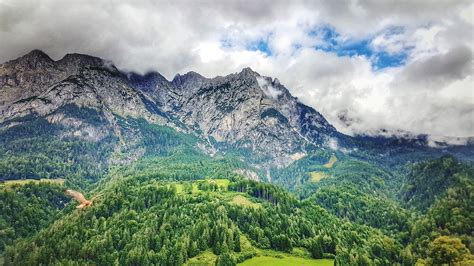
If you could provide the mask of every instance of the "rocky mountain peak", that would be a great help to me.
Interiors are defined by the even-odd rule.
[[[179,74],[176,75],[171,82],[173,85],[179,88],[184,88],[184,89],[198,86],[203,83],[207,81],[208,81],[208,79],[196,72],[192,71],[190,71],[183,75]]]
[[[54,59],[53,61],[47,54],[40,50],[36,49],[23,56],[18,59],[12,61],[17,61],[17,63],[23,67],[30,68],[38,68],[48,66],[54,63]]]
[[[242,76],[251,76],[255,77],[260,76],[260,74],[256,72],[249,67],[244,67],[246,68],[243,68],[239,74]]]
[[[48,55],[41,50],[37,49],[35,49],[33,50],[21,57],[21,58],[34,59],[39,59],[53,61]]]
[[[238,148],[249,151],[262,161],[272,161],[272,166],[282,166],[292,162],[297,157],[306,153],[307,146],[322,147],[331,138],[337,138],[337,131],[317,112],[311,108],[299,103],[277,79],[263,76],[248,67],[236,73],[212,78],[207,78],[195,72],[189,72],[183,75],[177,74],[170,82],[158,72],[151,72],[143,74],[120,72],[111,63],[96,57],[80,54],[68,54],[58,61],[54,61],[41,51],[33,51],[21,60],[31,62],[48,62],[49,67],[30,68],[18,67],[17,62],[2,65],[4,72],[0,71],[0,85],[5,84],[0,90],[0,96],[7,100],[0,102],[0,112],[6,120],[33,113],[53,119],[51,115],[65,106],[75,105],[84,108],[90,108],[106,114],[111,125],[116,123],[112,114],[127,117],[145,118],[149,121],[173,126],[197,135],[216,149]],[[54,115],[56,123],[63,121],[59,116]]]
[[[76,53],[70,53],[68,54],[67,54],[60,60],[57,62],[60,63],[75,64],[83,66],[85,65],[96,66],[100,66],[104,64],[104,60],[100,58],[88,55]]]
[[[149,72],[143,75],[137,73],[131,72],[133,73],[126,73],[128,79],[133,86],[140,89],[144,91],[154,91],[157,87],[158,86],[166,86],[170,85],[170,82],[163,76],[159,73],[155,71],[151,72]]]

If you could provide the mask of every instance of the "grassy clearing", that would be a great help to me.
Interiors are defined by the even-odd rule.
[[[249,266],[257,265],[282,266],[291,265],[314,266],[330,266],[334,265],[334,261],[331,259],[319,259],[317,260],[309,258],[309,252],[303,248],[294,248],[291,254],[272,250],[266,250],[254,248],[248,239],[243,235],[241,235],[241,245],[242,251],[238,253],[231,252],[235,259],[245,257],[243,258],[253,257],[238,264],[238,265]],[[211,266],[215,265],[217,257],[211,250],[206,250],[206,251],[188,260],[184,265],[191,266]]]
[[[296,256],[299,257],[307,258],[311,258],[311,255],[309,251],[305,248],[299,247],[295,247],[291,252],[291,254]]]
[[[215,265],[215,260],[216,262],[217,256],[210,250],[206,250],[206,251],[200,254],[199,255],[188,260],[184,265],[189,266],[200,266]]]
[[[190,193],[195,194],[199,193],[200,190],[199,189],[197,185],[198,184],[193,183],[192,186],[192,192]]]
[[[177,182],[173,182],[169,184],[168,183],[168,187],[174,186],[176,189],[176,193],[180,194],[189,192],[190,185],[191,186],[191,192],[192,194],[196,194],[202,192],[199,188],[199,184],[206,183],[206,182],[210,184],[215,184],[219,187],[221,191],[227,191],[230,181],[226,179],[201,179],[192,181]]]
[[[176,189],[176,193],[180,194],[183,193],[184,189],[184,185],[179,183],[177,183],[170,186],[174,186]]]
[[[322,179],[327,177],[327,175],[323,172],[312,172],[308,173],[310,174],[310,181],[313,182],[317,183],[318,182]]]
[[[313,259],[309,259],[298,257],[286,255],[282,255],[280,258],[268,256],[260,256],[254,257],[237,265],[246,266],[262,265],[281,266],[294,265],[315,266],[330,266],[334,265],[333,260],[327,259],[319,259],[317,260]]]
[[[209,249],[198,255],[194,257],[189,259],[184,265],[189,266],[214,266],[218,257]],[[241,252],[231,252],[235,259],[239,259],[240,256],[246,258],[255,256],[257,253],[256,249],[252,246],[250,242],[245,236],[241,234]]]
[[[6,180],[2,182],[5,186],[22,185],[28,184],[31,183],[36,184],[43,183],[47,183],[54,184],[63,185],[65,181],[64,179],[38,179],[40,180],[32,179],[20,179],[18,180]]]
[[[256,252],[255,256],[250,259],[244,261],[237,265],[245,265],[243,266],[252,265],[277,265],[275,266],[284,265],[297,265],[310,266],[314,265],[323,266],[334,265],[334,259],[312,259],[310,254],[308,250],[304,248],[300,247],[296,247],[292,249],[291,253],[287,253],[279,251],[267,249],[259,249],[255,248]]]
[[[333,156],[332,154],[330,159],[329,157],[329,161],[325,164],[323,166],[327,168],[332,168],[333,166],[337,161],[337,159],[336,155],[333,154]]]
[[[212,184],[213,183],[214,183],[218,186],[223,188],[226,192],[227,191],[229,183],[230,183],[230,181],[226,179],[209,179],[208,182]]]
[[[336,164],[337,160],[337,157],[334,155],[333,154],[327,163],[323,165],[326,168],[332,168],[335,162]]]
[[[261,204],[252,202],[248,198],[241,195],[238,195],[234,196],[231,202],[233,204],[248,207],[256,208],[260,208],[261,206]]]

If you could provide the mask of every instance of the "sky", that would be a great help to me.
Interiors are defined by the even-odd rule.
[[[442,140],[444,136],[457,137],[474,136],[474,92],[473,69],[474,27],[474,2],[458,0],[362,1],[341,0],[327,1],[231,0],[200,1],[139,1],[82,1],[44,0],[40,1],[0,0],[0,61],[4,62],[18,57],[34,49],[41,49],[55,59],[59,59],[67,53],[84,53],[110,60],[121,70],[143,73],[156,70],[171,80],[175,74],[195,71],[209,77],[237,72],[248,66],[262,75],[276,77],[299,100],[321,112],[337,129],[347,134],[399,134],[405,132],[430,135],[434,139]]]

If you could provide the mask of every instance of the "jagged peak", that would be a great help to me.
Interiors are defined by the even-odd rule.
[[[24,58],[35,58],[42,59],[50,61],[53,61],[46,53],[41,50],[37,49],[35,49],[31,51],[23,56],[21,57]]]
[[[26,54],[19,58],[11,61],[9,62],[15,62],[19,63],[23,65],[27,65],[30,67],[34,67],[42,66],[46,64],[50,64],[54,63],[54,60],[50,58],[47,54],[42,51],[38,49],[35,49]]]
[[[96,57],[84,54],[76,53],[67,53],[63,58],[58,61],[60,63],[74,63],[82,65],[103,65],[105,61],[103,59]]]
[[[241,75],[245,75],[260,76],[260,74],[253,70],[249,67],[244,67],[246,68],[243,68],[239,74]]]
[[[207,78],[198,73],[193,71],[190,71],[183,75],[177,73],[171,82],[176,86],[180,86],[189,82],[202,81],[207,80]]]
[[[147,72],[143,75],[135,72],[132,72],[126,73],[128,79],[133,82],[154,82],[152,83],[163,82],[167,83],[171,82],[169,81],[162,75],[158,72],[154,71],[149,71],[151,72]]]
[[[36,67],[48,65],[53,66],[64,66],[76,68],[88,65],[93,66],[98,66],[106,68],[113,72],[117,71],[116,67],[109,61],[96,57],[84,54],[74,53],[69,53],[59,60],[55,61],[51,57],[41,50],[35,49],[28,53],[14,60],[10,61],[12,63],[18,63],[27,66],[36,68]]]
[[[163,87],[168,87],[170,83],[166,78],[159,73],[155,71],[151,71],[144,74],[140,74],[135,72],[131,72],[125,73],[124,74],[132,86],[144,91],[155,91],[160,87],[165,86]]]
[[[198,73],[194,71],[190,71],[188,72],[184,75],[183,76],[191,77],[195,78],[206,79],[205,77]]]

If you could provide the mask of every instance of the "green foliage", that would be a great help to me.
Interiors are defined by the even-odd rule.
[[[236,173],[238,169],[252,169],[264,176],[264,168],[250,167],[248,163],[263,162],[266,158],[241,159],[253,156],[250,149],[234,149],[234,144],[210,142],[229,151],[226,155],[208,156],[196,147],[205,144],[196,137],[178,132],[168,127],[149,124],[143,119],[116,117],[116,121],[121,130],[119,136],[107,135],[99,141],[68,137],[56,138],[68,129],[36,117],[23,117],[0,133],[0,179],[45,178],[66,178],[66,185],[89,187],[94,194],[103,193],[91,206],[83,210],[63,209],[67,200],[59,187],[50,184],[30,185],[0,190],[0,250],[9,245],[4,255],[6,265],[30,264],[177,265],[201,261],[201,257],[217,265],[234,265],[252,257],[261,249],[287,252],[308,258],[333,258],[336,265],[412,265],[416,262],[435,263],[449,263],[472,260],[469,249],[473,247],[472,229],[474,225],[473,169],[451,157],[408,165],[409,171],[386,164],[365,151],[348,154],[326,150],[312,150],[309,155],[285,168],[269,170],[275,184],[245,180]],[[107,124],[102,113],[67,105],[61,111],[65,116],[78,118],[98,127]],[[328,177],[315,182],[310,181],[312,171]],[[276,113],[269,111],[261,115],[277,117]],[[290,257],[280,255],[283,262]],[[297,258],[298,263],[306,260]],[[399,202],[396,195],[402,196]]]
[[[469,251],[461,241],[459,238],[455,238],[444,236],[442,236],[435,239],[430,245],[428,253],[429,253],[429,259],[432,263],[436,265],[447,264],[451,264],[457,262],[461,262],[469,253]]]
[[[393,178],[392,174],[380,167],[372,163],[354,159],[342,153],[337,153],[335,157],[332,152],[324,151],[319,151],[315,153],[295,162],[286,168],[275,170],[271,176],[275,178],[275,182],[295,192],[303,198],[309,197],[319,188],[333,185],[340,186],[354,187],[366,194],[374,194],[386,197],[394,194],[387,185],[392,182]],[[311,174],[316,172],[320,175],[328,176],[316,182],[311,181],[312,177]],[[328,162],[335,162],[334,158],[338,158],[334,164],[328,164]]]
[[[0,180],[55,178],[64,178],[76,186],[81,186],[96,181],[104,174],[107,167],[107,160],[116,142],[114,137],[106,136],[99,142],[85,140],[78,138],[67,137],[57,138],[66,129],[63,125],[49,123],[46,119],[31,115],[18,119],[9,121],[12,125],[0,131]],[[97,119],[98,113],[89,109],[85,110],[80,108],[64,107],[61,111],[68,115],[86,116],[90,115],[92,123],[99,123]]]
[[[64,208],[65,204],[69,199],[64,195],[62,187],[50,184],[41,183],[39,184],[33,184],[17,185],[7,188],[0,188],[0,252],[3,251],[6,245],[12,244],[13,240],[30,236],[48,225],[55,220],[58,216],[59,211]]]
[[[236,188],[245,183],[248,193],[261,196],[254,199],[262,201],[262,207],[258,209],[235,205],[222,198],[227,194],[242,193],[230,191],[201,191],[197,193],[177,193],[175,188],[166,182],[150,179],[128,177],[109,184],[103,191],[104,195],[89,208],[82,210],[74,210],[52,227],[40,232],[27,241],[22,241],[6,251],[5,264],[22,264],[26,263],[41,264],[62,263],[73,260],[82,263],[112,264],[117,261],[121,264],[154,264],[179,265],[209,248],[223,261],[229,262],[229,258],[239,254],[241,247],[241,234],[245,234],[256,247],[290,251],[293,246],[303,246],[319,235],[325,251],[335,253],[335,246],[340,245],[352,251],[356,246],[366,248],[368,257],[375,258],[375,256],[383,261],[396,261],[400,247],[376,231],[364,226],[358,226],[348,223],[343,223],[322,209],[308,202],[299,202],[279,188],[274,188],[270,185],[253,182],[236,181],[229,184],[229,189]],[[373,243],[379,243],[377,253],[371,251]]]
[[[432,218],[435,228],[441,228],[445,234],[465,235],[468,236],[472,234],[472,230],[474,227],[474,179],[465,179],[459,180],[459,186],[452,187],[447,190],[443,197],[435,201],[428,211],[428,216]]]
[[[450,156],[446,156],[437,160],[433,160],[425,162],[418,163],[413,166],[402,189],[402,197],[407,206],[415,207],[421,210],[426,210],[436,199],[440,197],[451,187],[459,186],[462,180],[469,179],[472,181],[474,178],[474,170],[466,165],[460,163],[454,158]]]
[[[395,202],[389,199],[379,196],[364,193],[357,189],[346,185],[336,186],[335,184],[318,189],[310,199],[325,208],[329,210],[337,216],[342,218],[346,218],[354,222],[371,226],[382,230],[390,234],[395,234],[410,231],[410,223],[411,213],[402,208]]]
[[[411,186],[418,185],[418,182],[424,182],[424,184],[419,184],[419,189],[413,190],[406,190],[406,186],[402,191],[407,195],[407,191],[412,191],[411,196],[411,202],[422,209],[428,208],[424,214],[416,218],[413,222],[413,227],[411,231],[410,249],[415,256],[419,258],[425,258],[429,257],[433,246],[433,241],[442,236],[444,237],[436,242],[437,243],[448,238],[460,238],[464,245],[471,246],[473,242],[472,231],[474,224],[473,208],[474,204],[474,177],[472,168],[464,164],[458,162],[451,157],[442,157],[442,158],[421,163],[415,165],[409,177],[412,182]]]
[[[191,151],[198,139],[188,134],[180,133],[169,127],[148,123],[145,119],[141,118],[142,119],[125,118],[117,116],[118,124],[125,133],[123,136],[123,141],[127,144],[125,149],[121,151],[125,153],[138,149],[145,149],[145,156],[155,155],[162,156],[166,156],[170,155],[176,151],[185,149]]]
[[[235,260],[232,256],[232,255],[227,252],[218,256],[216,262],[216,266],[234,266],[236,265],[236,261]]]
[[[292,256],[285,254],[269,256],[258,256],[251,259],[245,261],[238,265],[245,266],[258,266],[262,265],[281,266],[294,265],[317,266],[333,266],[334,264],[333,260],[327,259],[321,259],[315,260],[311,259]]]
[[[311,254],[312,258],[319,259],[323,258],[324,254],[323,253],[323,247],[324,243],[322,238],[321,237],[317,237],[313,239],[310,244],[309,250]]]
[[[233,170],[240,167],[244,164],[232,158],[225,157],[212,158],[199,152],[186,149],[181,149],[168,156],[152,156],[143,158],[131,165],[122,166],[112,169],[109,178],[115,175],[120,176],[131,177],[142,180],[152,179],[173,181],[180,180],[196,180],[210,178],[221,178],[232,179],[238,176]]]

